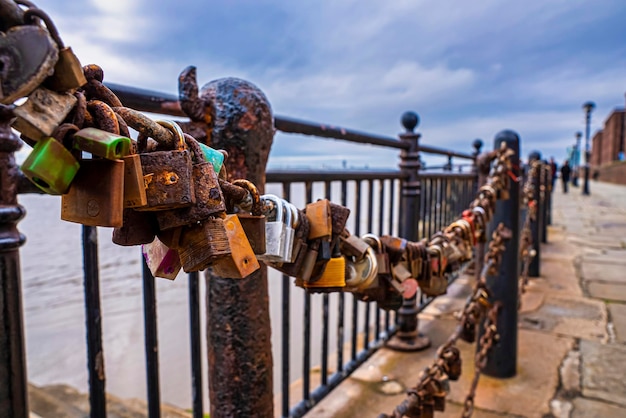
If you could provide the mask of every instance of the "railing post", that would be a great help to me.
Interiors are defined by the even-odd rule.
[[[260,269],[243,279],[223,278],[207,273],[207,348],[209,375],[210,418],[239,417],[273,417],[273,369],[267,273],[267,267],[261,263]],[[230,156],[225,163],[229,180],[243,178],[250,180],[258,187],[260,193],[264,193],[266,164],[274,133],[272,112],[267,98],[256,86],[243,80],[232,78],[226,78],[210,82],[202,88],[202,97],[180,97],[183,109],[193,108],[189,102],[200,103],[202,109],[211,115],[189,115],[193,122],[201,124],[203,120],[210,120],[213,124],[205,127],[212,147],[226,150]],[[186,78],[180,75],[181,90],[198,92],[193,70],[192,77]]]
[[[536,252],[534,257],[531,260],[528,271],[529,277],[539,277],[540,275],[541,239],[543,212],[543,203],[541,197],[541,187],[542,169],[534,172],[536,177],[532,178],[528,178],[527,180],[535,183],[533,199],[535,200],[537,206],[535,219],[530,221],[531,236],[532,238],[533,246]],[[541,155],[538,151],[534,151],[529,154],[529,168],[533,163],[535,161],[541,161]]]
[[[399,135],[400,140],[407,145],[407,149],[402,150],[400,156],[400,168],[404,175],[401,192],[401,212],[403,216],[400,225],[400,233],[402,237],[410,241],[419,241],[419,234],[421,186],[419,175],[420,163],[418,146],[420,134],[413,132],[420,122],[417,114],[413,112],[404,112],[401,120],[406,132]],[[396,334],[386,345],[390,348],[401,351],[417,351],[430,347],[430,341],[428,337],[419,333],[418,326],[417,294],[412,297],[404,300],[401,308],[397,311],[398,330]]]
[[[452,171],[453,167],[452,156],[450,155],[447,156],[448,160],[445,166],[444,165],[444,170],[447,171]]]
[[[542,164],[541,179],[541,184],[540,188],[541,192],[541,202],[542,206],[541,217],[541,243],[547,243],[547,234],[548,216],[550,201],[550,179],[549,166],[545,160]]]
[[[498,316],[497,328],[499,336],[498,343],[491,348],[484,371],[488,376],[503,378],[516,375],[517,351],[517,331],[519,267],[520,262],[519,255],[520,223],[519,209],[520,187],[518,182],[510,181],[510,199],[497,201],[494,216],[489,226],[489,235],[501,223],[512,232],[512,238],[506,242],[506,247],[501,259],[498,274],[493,276],[487,275],[487,285],[491,292],[491,303],[502,302],[502,307]],[[519,161],[520,140],[518,134],[513,131],[506,130],[496,134],[494,148],[498,150],[503,142],[516,153],[511,158],[513,177],[518,178],[520,174]]]
[[[24,337],[19,254],[19,248],[25,241],[25,237],[17,230],[17,222],[25,216],[25,209],[17,203],[17,190],[19,171],[14,158],[14,152],[20,149],[22,143],[11,130],[10,125],[13,117],[12,106],[0,105],[0,274],[0,417],[27,418],[29,414],[27,391],[27,380]]]

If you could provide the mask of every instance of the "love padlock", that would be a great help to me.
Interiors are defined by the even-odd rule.
[[[196,203],[192,172],[192,160],[190,152],[186,148],[184,135],[177,125],[170,121],[156,121],[161,125],[170,130],[174,134],[177,144],[177,149],[165,151],[146,152],[148,137],[140,132],[137,140],[137,144],[146,186],[147,205],[136,209],[143,211],[156,211],[188,207]]]
[[[267,194],[260,197],[264,209],[264,213],[266,217],[265,232],[266,252],[258,257],[259,260],[266,261],[272,263],[281,263],[287,261],[287,253],[286,255],[288,235],[287,226],[285,216],[287,213],[281,199],[275,195]],[[289,221],[291,224],[291,212],[289,212]]]

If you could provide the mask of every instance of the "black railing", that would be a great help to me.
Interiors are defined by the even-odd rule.
[[[388,340],[398,329],[398,319],[395,313],[384,310],[370,302],[362,302],[343,293],[312,295],[299,289],[292,290],[289,277],[283,276],[280,300],[282,309],[281,332],[280,388],[282,392],[281,413],[283,417],[301,417]],[[267,183],[279,186],[282,196],[292,201],[297,196],[295,190],[301,188],[300,198],[303,204],[325,196],[352,209],[348,227],[356,235],[368,233],[399,235],[406,225],[401,203],[406,197],[406,171],[280,171],[267,171]],[[105,369],[103,357],[99,281],[97,228],[83,227],[85,302],[91,417],[106,417]],[[473,197],[476,187],[476,174],[446,172],[419,174],[420,187],[414,197],[419,201],[419,237],[427,237],[439,230],[466,208]],[[154,278],[144,264],[143,275],[144,317],[148,412],[150,417],[160,416],[160,401],[157,320],[157,302]],[[191,386],[194,418],[203,416],[203,395],[201,349],[199,274],[188,274],[192,381]],[[410,149],[407,143],[394,139],[275,116],[275,125],[278,130],[398,149],[405,153]],[[140,110],[183,117],[175,97],[109,84],[124,104]],[[302,399],[290,399],[293,369],[289,356],[292,341],[302,336]],[[303,298],[302,333],[296,335],[290,314],[292,297]],[[451,157],[473,160],[475,154],[456,152],[418,144],[417,151],[447,156],[451,165]],[[318,366],[311,355],[317,340],[312,340],[312,335],[320,333],[319,362],[321,367],[318,385],[313,388],[312,367]],[[433,299],[418,293],[416,311],[424,309]],[[316,305],[322,306],[320,321],[313,317]],[[411,168],[419,172],[419,165]],[[335,364],[334,372],[328,370]]]

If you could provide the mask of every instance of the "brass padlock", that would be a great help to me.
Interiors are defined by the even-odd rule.
[[[55,65],[53,75],[49,77],[45,80],[45,85],[50,88],[56,91],[63,92],[81,87],[87,82],[83,72],[82,67],[77,57],[72,51],[70,47],[66,47],[60,37],[57,29],[52,20],[43,10],[37,8],[31,7],[24,12],[24,22],[33,22],[35,16],[36,17],[43,20],[51,36],[57,45],[59,52],[58,60]]]
[[[86,225],[92,226],[123,227],[123,215],[124,209],[123,198],[124,162],[120,160],[91,159],[80,161],[80,168],[67,193],[62,195],[61,219]]]
[[[376,281],[378,273],[378,265],[376,255],[373,248],[368,243],[368,247],[365,252],[363,257],[358,259],[354,257],[346,257],[346,290],[352,292],[361,292],[370,287]]]
[[[192,168],[193,186],[195,200],[195,204],[188,207],[157,212],[156,215],[160,230],[166,230],[200,222],[217,213],[226,211],[224,199],[217,175],[212,164],[204,160],[204,155],[198,143],[193,137],[186,135],[185,138],[188,148],[193,154],[193,164]],[[178,125],[174,125],[179,129]]]
[[[332,234],[332,226],[331,207],[328,199],[322,199],[315,202],[307,204],[305,210],[306,216],[308,219],[310,227],[308,239],[311,240],[321,238],[325,238],[330,239]]]
[[[184,228],[181,235],[179,248],[178,250],[182,265],[185,272],[190,272],[203,270],[220,258],[232,255],[224,221],[224,218],[215,218],[211,217],[201,223],[190,226]]]
[[[60,94],[47,89],[43,87],[39,87],[30,94],[26,102],[13,110],[16,117],[17,117],[12,126],[17,130],[30,139],[38,141],[51,136],[55,130],[63,121],[75,105],[77,101],[76,97],[69,93]]]
[[[251,206],[248,213],[242,211],[238,212],[239,220],[244,230],[250,244],[255,254],[260,255],[266,253],[265,228],[265,216],[262,214],[260,196],[257,188],[252,182],[242,179],[237,179],[232,182],[232,184],[248,190],[251,200]]]
[[[114,228],[112,236],[112,242],[118,245],[125,246],[131,246],[143,244],[147,244],[153,241],[158,230],[158,226],[153,213],[147,212],[138,212],[130,208],[125,208],[123,212],[123,222],[122,226],[118,228]],[[162,240],[168,247],[173,248]]]
[[[146,152],[147,142],[147,137],[140,133],[137,142],[146,187],[147,205],[136,209],[143,211],[155,211],[188,207],[196,203],[192,172],[192,161],[190,153],[185,146],[185,139],[178,125],[170,121],[156,121],[161,125],[171,130],[176,137],[178,146],[177,150]]]
[[[260,268],[260,266],[252,249],[236,213],[224,217],[224,224],[231,254],[220,258],[212,263],[212,267],[213,273],[221,277],[228,278],[245,278]]]
[[[137,154],[131,154],[126,156],[122,159],[124,163],[124,208],[139,208],[147,205],[147,201],[146,190],[140,156]]]
[[[176,250],[169,248],[156,237],[152,243],[142,245],[142,252],[147,265],[154,277],[159,277],[174,280],[177,276],[181,268],[181,264],[178,252]]]
[[[323,270],[318,280],[312,281],[304,282],[304,288],[316,292],[334,292],[339,291],[346,286],[346,261],[340,251],[339,240],[336,240],[334,244],[331,259],[324,265]]]

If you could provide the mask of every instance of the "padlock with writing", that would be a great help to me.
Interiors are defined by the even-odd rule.
[[[224,217],[224,225],[230,249],[230,254],[216,259],[212,264],[213,273],[221,277],[230,278],[245,278],[260,268],[260,266],[252,249],[237,215],[233,214]]]
[[[222,191],[219,185],[218,177],[212,164],[204,160],[204,155],[197,141],[189,135],[184,135],[188,148],[193,153],[193,164],[192,168],[193,186],[195,203],[188,207],[162,211],[157,211],[156,216],[160,230],[165,230],[203,221],[213,214],[225,212],[226,208]],[[179,125],[174,125],[175,130],[180,130]]]
[[[124,162],[120,160],[96,159],[80,160],[80,168],[67,193],[62,195],[61,219],[86,225],[93,226],[123,227],[124,198],[123,186],[124,174]]]
[[[75,105],[77,101],[76,97],[69,93],[57,93],[43,87],[39,87],[31,93],[25,103],[15,108],[14,113],[17,117],[12,126],[17,130],[30,139],[38,141],[51,136],[56,128],[60,125]]]
[[[36,143],[33,149],[21,166],[21,170],[27,178],[43,191],[49,194],[60,195],[67,192],[80,167],[79,163],[74,157],[71,152],[64,147],[62,143],[52,137],[48,137]]]
[[[0,45],[0,54],[3,58],[2,63],[2,76],[0,80],[0,104],[11,104],[18,99],[30,95],[36,88],[40,86],[53,69],[58,59],[58,48],[46,29],[37,25],[18,25],[11,28],[2,34]]]
[[[285,252],[286,248],[285,242],[287,239],[287,227],[284,215],[285,213],[281,199],[275,195],[267,194],[260,197],[263,204],[266,219],[265,230],[266,252],[256,258],[260,260],[275,263],[281,263],[286,260],[286,256]],[[272,213],[275,215],[270,215]]]
[[[265,254],[266,250],[266,244],[265,229],[266,219],[262,212],[262,206],[258,190],[252,182],[244,179],[237,179],[232,182],[233,185],[244,188],[248,191],[250,199],[250,206],[248,211],[241,210],[237,213],[241,224],[243,228],[254,253],[257,255]]]
[[[42,19],[55,42],[59,50],[58,60],[54,68],[54,73],[45,80],[45,85],[51,89],[59,92],[63,92],[81,87],[87,83],[82,67],[78,59],[70,47],[66,47],[60,37],[57,29],[52,20],[43,10],[35,8],[29,8],[24,13],[24,22],[32,21],[34,17]]]
[[[179,255],[177,251],[168,247],[157,238],[156,238],[150,243],[142,245],[142,251],[145,261],[153,276],[174,280],[177,276],[182,266],[180,260]]]
[[[148,137],[140,132],[137,143],[146,186],[147,205],[136,210],[155,211],[188,207],[196,203],[195,198],[192,170],[192,161],[190,152],[186,149],[184,136],[178,125],[170,121],[156,121],[161,125],[172,131],[175,136],[177,144],[177,149],[173,150],[146,152]]]
[[[211,217],[201,223],[185,227],[182,232],[178,250],[182,265],[185,272],[190,272],[203,270],[220,258],[230,256],[231,252],[228,235],[225,224],[224,219],[220,217]]]

